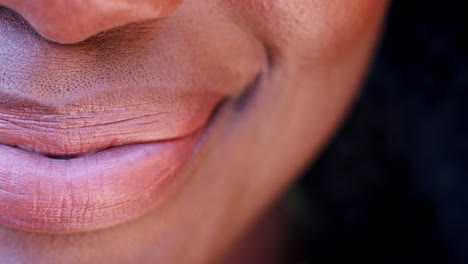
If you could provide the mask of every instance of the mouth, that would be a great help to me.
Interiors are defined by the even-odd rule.
[[[67,142],[58,140],[58,148],[48,147],[46,151],[37,151],[40,140],[23,140],[23,144],[5,144],[5,142],[21,141],[12,134],[19,135],[26,133],[6,133],[7,129],[0,129],[4,133],[0,139],[0,202],[2,206],[0,217],[0,224],[13,228],[33,232],[66,234],[105,228],[119,224],[138,217],[155,207],[165,196],[166,191],[188,165],[195,154],[198,145],[213,121],[223,100],[219,100],[209,112],[199,113],[202,117],[192,120],[204,120],[200,124],[189,126],[194,128],[183,134],[171,138],[148,141],[143,139],[130,141],[112,139],[110,145],[101,140],[92,143],[93,138],[88,139],[95,148],[76,149],[72,152],[63,150],[73,149],[73,145],[60,149]]]
[[[212,32],[192,28],[191,23],[183,23],[177,18],[165,20],[163,27],[149,22],[142,27],[137,24],[112,31],[76,45],[65,46],[44,41],[32,33],[29,27],[14,14],[0,7],[0,159],[0,225],[32,232],[62,234],[84,232],[111,227],[139,217],[156,208],[178,191],[175,187],[194,166],[195,159],[201,157],[199,149],[206,146],[213,127],[220,129],[223,118],[219,112],[235,114],[242,106],[242,96],[254,78],[264,70],[266,59],[264,45],[233,23],[220,24],[223,29],[212,43],[205,40],[212,38]]]

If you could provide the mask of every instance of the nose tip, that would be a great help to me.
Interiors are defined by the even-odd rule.
[[[69,44],[80,42],[98,33],[117,27],[136,22],[161,18],[168,16],[176,10],[182,0],[64,0],[0,0],[0,4],[9,7],[17,12],[42,36],[52,41],[60,43]]]

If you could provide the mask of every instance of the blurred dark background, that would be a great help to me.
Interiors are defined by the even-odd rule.
[[[380,48],[363,91],[347,121],[319,160],[309,169],[300,186],[308,202],[307,209],[300,212],[301,229],[306,263],[334,263],[354,261],[361,263],[468,263],[468,21],[468,0],[394,0]]]

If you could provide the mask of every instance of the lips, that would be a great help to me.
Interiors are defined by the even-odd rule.
[[[86,103],[81,104],[79,108],[57,109],[41,106],[34,102],[11,97],[7,101],[4,94],[4,103],[0,108],[0,202],[2,209],[0,216],[0,224],[27,231],[53,233],[65,233],[82,232],[112,226],[140,216],[155,206],[164,194],[165,190],[177,177],[186,166],[193,154],[196,146],[219,100],[220,96],[192,96],[189,103],[182,103],[184,96],[178,98],[178,107],[164,105],[164,112],[157,103],[144,105],[145,100],[139,100],[144,103],[136,106],[114,104],[110,107],[97,107],[95,112],[87,111]]]

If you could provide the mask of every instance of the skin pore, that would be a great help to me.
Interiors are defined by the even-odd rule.
[[[49,179],[54,188],[36,179],[37,191],[31,199],[40,206],[32,206],[27,202],[12,205],[11,194],[0,196],[0,202],[7,205],[10,218],[1,220],[0,240],[9,242],[0,244],[0,263],[216,263],[249,227],[297,178],[302,170],[319,152],[344,116],[363,78],[375,45],[388,1],[362,0],[277,0],[271,1],[215,0],[174,1],[170,0],[88,0],[86,5],[77,0],[0,0],[0,97],[0,143],[31,155],[41,155],[36,161],[59,166],[81,160],[91,161],[93,153],[121,146],[151,142],[169,142],[194,135],[193,147],[178,147],[154,156],[155,163],[126,170],[123,176],[117,160],[101,167],[99,161],[94,165],[98,173],[88,179],[109,179],[111,172],[125,179],[125,184],[92,188],[86,175],[69,170],[77,178],[65,182],[58,173]],[[18,190],[27,189],[29,177],[45,179],[26,169],[22,173],[0,172],[2,188],[6,178]],[[147,174],[158,178],[167,171],[170,176],[152,190],[140,177]],[[133,199],[139,191],[122,191],[134,185],[142,190],[142,199]],[[76,207],[84,196],[89,203],[84,209]],[[14,166],[29,167],[18,158]],[[91,165],[84,163],[82,171],[91,170]],[[63,195],[56,203],[52,193]],[[69,155],[72,161],[56,161]],[[55,161],[47,161],[47,155],[53,156]],[[11,161],[0,155],[0,161]],[[11,123],[20,124],[12,129]]]

